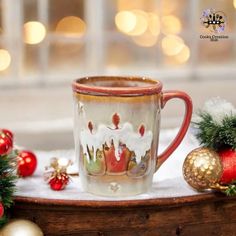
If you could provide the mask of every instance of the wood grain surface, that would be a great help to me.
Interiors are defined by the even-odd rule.
[[[209,235],[220,236],[236,236],[236,197],[227,197],[221,194],[210,193],[189,197],[167,198],[159,199],[124,201],[80,201],[58,200],[53,200],[34,198],[16,197],[14,206],[11,211],[11,218],[22,218],[31,220],[40,226],[46,236],[58,235],[85,236],[93,235],[102,236],[134,236],[138,235],[147,236],[170,236],[174,235],[189,236]]]

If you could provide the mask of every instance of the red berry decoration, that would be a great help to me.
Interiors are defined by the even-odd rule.
[[[23,150],[18,153],[18,164],[17,171],[20,176],[24,177],[31,176],[34,172],[37,166],[37,159],[35,155],[35,154],[30,151]]]
[[[2,203],[0,201],[0,220],[4,214],[4,208]]]
[[[2,131],[0,131],[0,155],[5,155],[10,153],[13,147],[13,142],[12,138],[11,138],[6,134]]]

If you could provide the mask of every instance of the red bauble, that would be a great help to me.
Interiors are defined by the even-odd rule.
[[[6,134],[2,131],[0,131],[0,155],[5,155],[10,153],[13,147],[13,140]]]
[[[12,139],[13,140],[14,139],[14,135],[13,134],[10,130],[6,129],[0,129],[0,132],[2,132]]]
[[[218,153],[220,157],[222,164],[223,168],[223,172],[220,181],[221,184],[228,184],[235,180],[236,180],[236,151],[231,149],[228,149],[221,151]]]
[[[18,164],[17,171],[20,176],[25,177],[29,176],[33,174],[37,166],[37,159],[35,155],[35,154],[30,151],[23,150],[18,153]]]
[[[0,201],[0,219],[4,214],[4,207],[2,203]]]
[[[58,175],[60,176],[56,176],[50,179],[49,183],[52,190],[59,191],[64,189],[68,183],[69,181],[69,177],[67,173],[62,173],[60,174]]]

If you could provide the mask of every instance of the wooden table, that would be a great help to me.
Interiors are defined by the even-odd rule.
[[[172,236],[176,235],[187,236],[206,236],[210,235],[215,236],[236,236],[236,197],[227,197],[221,194],[211,193],[187,197],[185,197],[144,200],[124,201],[82,201],[60,200],[52,200],[36,198],[15,197],[15,205],[11,211],[12,218],[22,218],[31,220],[40,226],[46,236],[55,235],[98,236]]]

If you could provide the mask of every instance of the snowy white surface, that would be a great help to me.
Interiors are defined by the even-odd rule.
[[[48,152],[44,151],[35,151],[38,158],[38,165],[34,176],[18,180],[16,196],[33,197],[52,199],[81,200],[110,200],[114,201],[119,200],[132,200],[143,199],[166,198],[173,197],[190,196],[200,194],[191,188],[184,180],[182,174],[182,168],[183,162],[186,156],[190,151],[199,145],[190,132],[189,132],[179,147],[154,175],[152,188],[148,193],[130,197],[122,197],[116,198],[96,196],[85,192],[82,189],[79,181],[79,177],[72,177],[71,183],[62,191],[55,191],[51,190],[48,184],[44,181],[43,176],[44,168],[49,165],[50,158],[55,157],[65,157],[74,161],[74,150],[57,150]],[[164,130],[160,135],[160,141],[159,148],[160,152],[172,141],[177,131],[176,128],[172,130]]]

